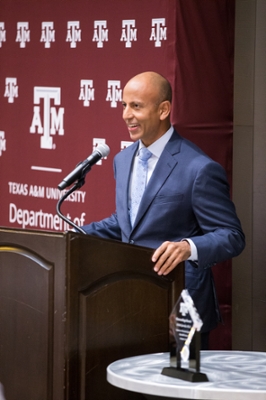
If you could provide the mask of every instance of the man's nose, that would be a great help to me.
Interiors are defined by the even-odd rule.
[[[128,119],[132,118],[132,112],[130,107],[126,106],[125,106],[123,110],[123,118],[124,120],[128,120]]]

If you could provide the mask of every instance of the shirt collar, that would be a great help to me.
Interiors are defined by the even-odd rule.
[[[165,146],[169,140],[174,130],[173,126],[171,124],[171,126],[166,133],[162,135],[162,136],[149,146],[148,147],[148,148],[152,154],[159,158],[164,149]],[[139,155],[139,150],[143,147],[145,147],[141,140],[139,140],[139,146],[137,154],[138,153]]]

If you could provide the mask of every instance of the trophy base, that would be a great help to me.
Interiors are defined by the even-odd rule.
[[[162,374],[171,377],[191,382],[207,382],[208,378],[206,374],[189,370],[188,369],[180,368],[168,367],[164,367],[161,373]]]

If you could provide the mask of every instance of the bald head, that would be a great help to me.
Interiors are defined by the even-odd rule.
[[[142,90],[149,91],[152,95],[153,98],[156,97],[156,103],[159,104],[164,101],[172,102],[172,89],[170,84],[168,80],[161,75],[155,72],[151,71],[147,71],[139,74],[130,79],[126,85],[125,88],[129,85],[134,86],[138,85]]]

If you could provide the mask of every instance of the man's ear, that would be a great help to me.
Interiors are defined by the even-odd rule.
[[[160,120],[164,120],[170,115],[171,109],[171,103],[167,100],[160,103],[159,110],[160,116]]]

